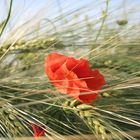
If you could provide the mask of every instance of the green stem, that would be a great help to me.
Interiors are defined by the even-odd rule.
[[[8,15],[7,16],[6,21],[5,21],[0,33],[0,38],[2,34],[10,18],[12,7],[13,0],[10,0],[10,6],[8,11]]]
[[[108,10],[109,0],[106,0],[106,8],[104,12],[106,14],[103,18],[101,25],[98,32],[94,41],[94,43],[96,43],[101,32],[104,25],[105,21],[107,17]],[[90,52],[89,57],[90,58],[92,54]],[[91,51],[93,48],[94,47],[91,47]]]
[[[107,16],[106,14],[103,18],[100,28],[97,35],[95,39],[95,43],[96,42],[101,32],[105,22]],[[108,10],[108,2],[109,4],[108,0],[106,2],[106,8],[104,13],[107,14]]]

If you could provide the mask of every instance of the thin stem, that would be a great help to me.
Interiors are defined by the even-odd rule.
[[[95,43],[96,42],[101,32],[105,22],[107,16],[108,8],[109,3],[108,0],[106,2],[106,8],[104,12],[102,13],[106,15],[102,15],[104,16],[99,30],[97,35],[95,39]]]
[[[10,0],[10,6],[8,11],[8,15],[7,16],[6,21],[5,21],[0,33],[0,38],[2,34],[10,18],[11,14],[12,6],[13,0]]]

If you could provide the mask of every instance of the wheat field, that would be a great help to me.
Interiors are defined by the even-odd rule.
[[[45,131],[43,139],[79,140],[82,139],[88,140],[92,139],[107,140],[135,140],[140,139],[140,1],[134,0],[98,0],[100,1],[92,0],[83,1],[77,0],[45,0],[28,0],[0,0],[0,64],[0,139],[19,139],[17,138],[33,139],[34,132],[31,124],[36,124]],[[99,69],[104,76],[105,80],[105,84],[99,92],[97,99],[91,104],[85,104],[73,99],[69,95],[59,93],[51,83],[44,71],[44,60],[47,55],[55,52],[78,59],[83,58],[88,60],[92,69]],[[89,93],[94,95],[94,92]]]

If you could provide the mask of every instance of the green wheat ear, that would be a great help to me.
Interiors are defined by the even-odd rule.
[[[38,39],[31,40],[25,41],[27,40],[20,40],[16,42],[16,43],[12,45],[12,43],[11,42],[7,42],[3,44],[2,45],[0,48],[0,54],[3,54],[8,48],[11,51],[15,52],[19,52],[17,53],[22,52],[22,53],[24,52],[25,54],[30,52],[34,53],[38,51],[39,50],[47,49],[49,47],[62,48],[65,46],[62,44],[63,43],[59,41],[54,38],[36,38]]]
[[[6,135],[4,135],[5,133],[8,137],[12,137],[21,136],[25,134],[27,135],[31,134],[30,133],[28,129],[27,131],[28,127],[23,120],[22,121],[18,115],[18,112],[13,108],[8,105],[9,106],[4,106],[1,108],[2,110],[0,113],[0,117],[3,131],[2,132],[4,137]]]
[[[96,137],[103,140],[107,140],[111,137],[114,137],[120,139],[120,136],[118,135],[114,135],[115,133],[115,131],[111,129],[112,127],[110,123],[106,123],[105,120],[104,120],[97,116],[101,116],[100,115],[98,112],[94,111],[94,107],[90,105],[84,104],[78,101],[74,100],[75,101],[66,101],[63,105],[64,111],[69,112],[67,111],[71,111],[81,118],[83,121],[89,128]],[[109,126],[110,124],[110,128]]]

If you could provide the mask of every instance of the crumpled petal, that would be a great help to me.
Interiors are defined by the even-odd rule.
[[[103,75],[100,74],[99,70],[91,70],[90,72],[90,76],[88,77],[92,77],[94,78],[85,79],[86,82],[89,88],[89,89],[94,90],[100,90],[105,83],[105,81]]]
[[[63,55],[55,53],[51,53],[53,54],[49,54],[45,59],[45,74],[46,72],[49,78],[50,79],[54,79],[53,76],[53,72],[54,72],[66,61],[67,57]]]
[[[35,124],[31,124],[34,132],[34,137],[39,137],[44,135],[45,131],[45,130],[41,128],[37,125]]]
[[[64,64],[54,73],[54,77],[56,77],[56,79],[60,79],[58,81],[54,82],[52,82],[59,92],[72,95],[74,97],[78,99],[79,93],[80,95],[80,90],[83,89],[87,89],[87,85],[85,81],[78,79],[77,75],[73,72],[68,70],[66,66],[66,64]]]
[[[78,78],[82,78],[90,76],[90,70],[88,61],[84,59],[76,60],[72,59],[74,60],[71,59],[67,59],[70,61],[67,61],[67,66],[69,69],[70,70],[77,74]],[[71,64],[72,63],[74,64],[73,67],[70,68]],[[73,61],[73,60],[77,62],[75,64],[71,61]]]
[[[58,91],[58,92],[67,94],[84,103],[90,103],[94,100],[95,100],[98,94],[98,90],[100,90],[105,83],[104,76],[98,71],[100,70],[94,70],[90,69],[88,61],[84,59],[76,60],[75,58],[71,57],[67,57],[63,55],[55,53],[51,54],[49,54],[45,60],[45,72],[52,83],[56,88]],[[94,91],[93,93],[91,92]]]

